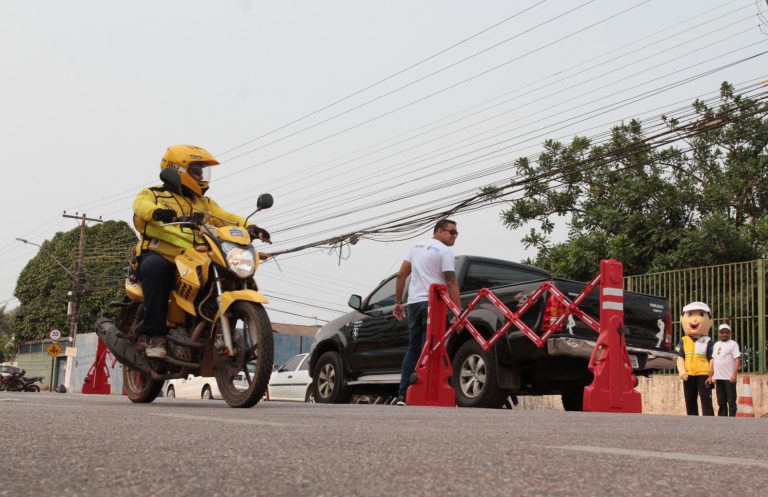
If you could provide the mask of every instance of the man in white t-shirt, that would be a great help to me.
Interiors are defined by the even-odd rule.
[[[447,284],[449,296],[457,306],[461,307],[459,288],[455,273],[455,256],[452,248],[458,235],[456,223],[452,220],[442,219],[436,223],[433,233],[433,238],[420,242],[413,247],[403,262],[397,277],[396,286],[396,301],[393,313],[396,319],[402,320],[406,313],[402,302],[407,276],[411,276],[408,289],[407,312],[409,335],[409,345],[403,361],[397,405],[405,405],[405,395],[417,362],[425,342],[429,289],[432,284]]]
[[[736,416],[737,398],[736,389],[737,373],[740,368],[740,351],[738,343],[730,338],[732,330],[728,324],[721,324],[719,328],[719,341],[714,344],[710,366],[715,383],[718,406],[718,416]]]

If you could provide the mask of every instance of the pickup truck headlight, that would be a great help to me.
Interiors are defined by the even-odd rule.
[[[229,242],[221,242],[221,248],[224,256],[227,262],[228,268],[231,271],[239,278],[248,278],[254,274],[256,266],[256,253],[252,246],[245,247]]]

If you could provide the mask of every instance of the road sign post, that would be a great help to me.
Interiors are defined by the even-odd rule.
[[[62,351],[61,346],[57,342],[53,342],[46,348],[46,352],[51,356],[51,369],[49,386],[51,393],[53,390],[53,381],[54,369],[56,358]]]
[[[58,354],[54,355],[49,353],[51,356],[51,370],[49,378],[49,389],[52,393],[54,386],[53,388],[54,380],[54,372],[56,357]],[[57,346],[62,334],[60,330],[54,328],[49,331],[49,337]]]

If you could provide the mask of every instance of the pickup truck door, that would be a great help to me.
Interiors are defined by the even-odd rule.
[[[376,372],[395,372],[400,370],[408,341],[407,320],[397,321],[392,314],[395,300],[395,289],[396,277],[393,276],[381,284],[370,296],[365,303],[365,315],[362,319],[348,324],[349,330],[347,351],[350,366],[353,372],[357,373]]]

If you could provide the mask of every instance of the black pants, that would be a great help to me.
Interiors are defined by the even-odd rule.
[[[687,380],[683,382],[683,386],[687,415],[698,416],[697,396],[701,398],[702,412],[703,416],[714,416],[714,412],[711,393],[712,387],[706,384],[707,375],[697,375],[693,376],[689,376]]]
[[[410,385],[410,378],[414,370],[420,356],[425,343],[428,311],[428,300],[407,305],[407,318],[409,330],[409,344],[402,364],[400,385],[398,395],[404,398]]]
[[[737,400],[736,383],[728,380],[715,380],[716,394],[719,407],[718,410],[718,416],[736,416],[737,404]]]
[[[175,266],[158,254],[148,253],[141,256],[138,268],[138,277],[143,291],[145,311],[144,319],[136,333],[147,335],[166,335],[168,331],[166,323],[169,296],[175,280]]]

